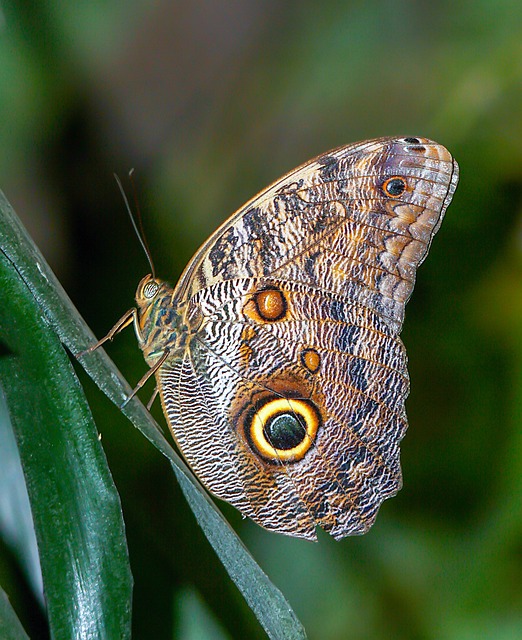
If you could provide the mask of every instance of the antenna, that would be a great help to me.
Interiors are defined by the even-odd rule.
[[[113,174],[123,199],[133,227],[136,234],[145,253],[150,266],[153,279],[155,279],[155,270],[150,250],[146,240],[145,232],[144,232],[141,213],[139,205],[135,183],[133,177],[134,169],[131,169],[128,174],[132,185],[134,198],[139,228],[134,217],[125,192],[118,174]]]

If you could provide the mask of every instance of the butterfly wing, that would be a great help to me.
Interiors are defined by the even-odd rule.
[[[200,250],[183,274],[174,296],[176,305],[199,318],[198,329],[190,333],[182,357],[167,361],[158,373],[163,406],[181,451],[208,489],[266,528],[314,540],[317,524],[337,538],[368,531],[383,500],[395,494],[401,486],[399,444],[407,427],[404,403],[409,388],[405,350],[398,336],[419,263],[423,261],[459,180],[457,166],[446,148],[423,138],[384,139],[342,147],[309,162],[265,190],[230,218]]]

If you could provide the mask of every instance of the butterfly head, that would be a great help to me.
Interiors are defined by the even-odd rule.
[[[170,284],[150,274],[142,279],[138,285],[135,297],[138,309],[137,320],[135,327],[138,340],[146,358],[149,363],[154,362],[156,358],[164,352],[166,348],[172,348],[171,342],[178,336],[179,316],[173,303],[173,289]]]
[[[172,292],[172,288],[164,282],[158,279],[151,274],[147,274],[140,282],[137,288],[135,297],[137,304],[140,309],[150,306],[161,294],[162,289],[167,288]]]

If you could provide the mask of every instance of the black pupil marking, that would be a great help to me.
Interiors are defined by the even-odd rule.
[[[301,444],[306,434],[306,430],[305,426],[294,413],[280,413],[266,423],[263,430],[265,437],[272,447],[276,449],[287,450],[291,449]]]
[[[413,137],[409,137],[404,139],[405,142],[413,144],[418,144],[420,143],[419,139]]]
[[[399,196],[404,192],[405,188],[405,184],[403,180],[399,179],[391,179],[386,185],[386,190],[389,195],[394,196]]]

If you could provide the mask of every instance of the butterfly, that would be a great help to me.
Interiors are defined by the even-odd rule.
[[[175,287],[151,274],[142,279],[136,291],[137,308],[132,308],[92,350],[132,322],[145,359],[155,376],[163,410],[180,452],[208,490],[268,530],[315,541],[318,525],[337,539],[366,532],[373,524],[382,501],[396,494],[402,485],[399,445],[408,427],[404,404],[409,391],[406,351],[399,337],[406,304],[413,290],[417,267],[424,260],[458,183],[458,165],[445,147],[422,137],[376,139],[339,147],[306,163],[282,177],[239,209],[207,240],[191,260]]]

